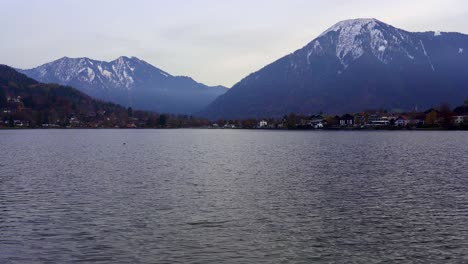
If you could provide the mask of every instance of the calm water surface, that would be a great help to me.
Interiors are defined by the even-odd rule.
[[[313,132],[208,130],[7,130],[0,133],[0,263],[331,263],[468,263],[468,132]]]

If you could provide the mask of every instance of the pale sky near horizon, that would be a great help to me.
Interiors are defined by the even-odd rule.
[[[352,18],[373,17],[399,28],[411,31],[456,31],[468,34],[468,1],[456,0],[402,0],[382,1],[360,0],[237,0],[233,1],[211,0],[135,0],[131,1],[113,0],[0,0],[0,24],[0,63],[19,68],[30,68],[63,57],[87,57],[99,60],[110,61],[122,55],[138,57],[174,75],[186,75],[208,85],[220,84],[230,87],[250,73],[302,47],[338,21]]]

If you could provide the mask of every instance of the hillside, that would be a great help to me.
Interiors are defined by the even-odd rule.
[[[205,121],[185,116],[176,116],[162,115],[150,112],[138,111],[112,103],[97,100],[72,87],[55,84],[44,84],[36,81],[8,66],[0,65],[0,116],[1,122],[0,127],[18,126],[25,127],[190,127],[203,125]]]
[[[57,83],[63,85],[70,85],[95,98],[109,101],[137,109],[176,114],[189,114],[200,111],[220,95],[225,93],[227,88],[220,86],[211,87],[194,81],[191,77],[179,76],[174,76],[138,58],[122,56],[110,62],[94,60],[87,58],[71,58],[65,57],[32,69],[23,70],[19,71],[38,81],[45,83]]]
[[[302,114],[316,114],[322,112],[332,114],[340,114],[371,109],[405,110],[429,108],[443,101],[454,105],[464,98],[468,98],[468,36],[460,33],[432,32],[414,33],[399,29],[375,19],[356,19],[339,22],[327,30],[304,47],[270,64],[240,81],[199,114],[212,119],[223,118],[276,117],[292,112]]]

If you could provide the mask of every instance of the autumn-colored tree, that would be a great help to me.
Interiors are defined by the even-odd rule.
[[[241,123],[242,127],[245,128],[249,129],[254,128],[256,127],[257,123],[258,122],[254,119],[248,119],[246,120],[242,120]]]
[[[291,113],[287,116],[286,125],[288,129],[291,129],[296,128],[298,123],[298,118],[295,113]]]
[[[324,117],[324,119],[326,122],[328,126],[333,126],[337,125],[337,122],[335,117],[333,116],[328,116],[328,115]]]
[[[367,112],[364,113],[364,118],[365,124],[368,124],[369,122],[369,113]]]
[[[446,128],[451,126],[453,122],[453,113],[449,105],[445,103],[446,104],[442,104],[439,109],[440,116],[442,120],[441,121],[441,125]]]
[[[436,124],[437,123],[438,115],[437,111],[435,110],[433,110],[427,114],[425,119],[425,123],[432,126]]]
[[[226,123],[227,122],[223,119],[219,119],[216,123],[221,127],[225,125]]]

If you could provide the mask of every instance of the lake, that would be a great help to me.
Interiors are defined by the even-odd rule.
[[[283,131],[186,129],[181,130],[0,130],[0,263],[312,263],[468,263],[468,133],[443,131]]]

